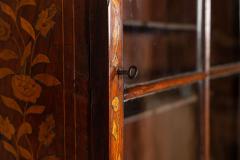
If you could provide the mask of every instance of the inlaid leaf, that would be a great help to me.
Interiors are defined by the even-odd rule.
[[[12,154],[16,159],[17,157],[17,153],[15,149],[12,145],[5,141],[2,141],[3,146],[5,150]]]
[[[2,135],[9,140],[12,140],[13,135],[15,135],[15,128],[13,124],[11,122],[8,117],[4,118],[0,115],[0,131],[1,135]]]
[[[32,127],[29,123],[25,122],[26,123],[22,123],[18,130],[17,135],[17,141],[19,141],[21,137],[27,134],[31,134],[32,132]]]
[[[19,2],[18,9],[19,9],[24,6],[31,5],[32,6],[36,6],[36,4],[35,0],[22,0]]]
[[[42,54],[38,54],[34,59],[32,63],[32,67],[33,66],[40,63],[50,63],[50,61],[48,57],[46,55]]]
[[[0,30],[1,28],[0,33],[0,41],[5,41],[5,42],[9,40],[11,36],[12,33],[10,24],[6,21],[0,17]],[[1,8],[0,10],[1,12]]]
[[[34,40],[36,39],[36,35],[32,25],[31,24],[31,23],[24,18],[22,17],[20,17],[21,27],[22,25],[23,30],[27,32]]]
[[[40,32],[40,33],[43,37],[47,37],[47,36],[49,32],[55,25],[55,21],[53,19],[57,12],[57,8],[55,4],[53,4],[48,8],[46,9],[41,11],[38,17],[38,19],[35,26],[35,29]]]
[[[11,69],[7,68],[0,68],[0,79],[7,77],[6,76],[14,74],[14,73]]]
[[[60,160],[57,156],[53,155],[52,156],[48,156],[42,159],[45,160]]]
[[[26,149],[20,146],[18,146],[19,151],[21,156],[22,157],[27,160],[32,160],[33,158],[30,152]]]
[[[20,65],[23,66],[27,58],[30,56],[32,48],[32,42],[29,42],[26,47],[25,46],[24,52],[21,58]]]
[[[56,135],[54,131],[55,125],[55,120],[53,116],[51,115],[50,115],[45,119],[47,120],[43,121],[39,127],[39,132],[38,139],[40,143],[46,146],[48,146],[52,143],[54,138],[55,138],[55,134]]]
[[[20,107],[16,101],[13,99],[2,95],[0,96],[2,101],[6,106],[7,107],[20,113],[23,114],[23,113]]]
[[[38,105],[34,105],[30,107],[26,112],[26,114],[42,114],[44,112],[45,108],[45,106]]]
[[[17,59],[18,58],[17,54],[13,51],[9,49],[2,49],[4,50],[0,51],[0,59],[6,61],[14,59]]]
[[[55,77],[49,74],[41,73],[43,74],[39,74],[34,77],[34,79],[40,82],[49,87],[51,86],[55,86],[60,85],[60,81]]]
[[[12,8],[7,4],[2,2],[0,2],[0,6],[2,11],[9,16],[16,22],[16,15]]]

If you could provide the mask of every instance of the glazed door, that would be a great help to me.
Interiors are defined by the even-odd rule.
[[[239,90],[239,0],[224,0],[222,1],[214,0],[123,0],[123,65],[126,70],[131,66],[136,66],[139,73],[135,79],[130,79],[128,75],[124,77],[124,159],[129,160],[196,160],[200,159],[205,160],[223,160],[228,159],[235,160],[239,160]],[[131,74],[136,70],[132,67]]]
[[[115,160],[182,160],[239,159],[239,75],[240,71],[239,56],[239,0],[226,0],[222,1],[214,0],[113,0],[106,1],[90,0],[90,63],[91,111],[90,116],[91,124],[90,129],[91,159],[104,160],[108,159]]]
[[[204,65],[204,60],[208,60],[206,49],[202,43],[208,43],[204,37],[204,33],[208,33],[206,39],[209,35],[208,30],[209,25],[204,26],[208,19],[204,19],[208,13],[204,6],[208,7],[208,1],[190,0],[183,0],[179,1],[173,0],[124,0],[123,8],[123,43],[124,67],[126,68],[132,65],[137,66],[139,74],[135,79],[130,79],[126,76],[124,81],[125,87],[125,100],[124,111],[125,115],[124,126],[124,158],[128,160],[190,160],[207,159],[208,154],[208,121],[206,104],[203,103],[206,96],[204,88],[208,86],[208,81],[202,81],[205,77],[205,71],[207,68],[208,62]]]
[[[46,0],[0,0],[0,149],[1,159],[8,160],[68,160],[79,159],[80,155],[77,151],[80,150],[79,141],[79,129],[75,126],[79,123],[79,119],[76,115],[78,111],[79,97],[76,91],[76,85],[74,80],[78,78],[77,59],[75,54],[79,50],[76,46],[75,16],[80,11],[75,11],[75,5],[78,3],[71,0],[66,1]]]

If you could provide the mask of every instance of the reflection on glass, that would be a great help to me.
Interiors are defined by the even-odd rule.
[[[212,50],[211,61],[212,65],[217,65],[227,63],[235,62],[240,60],[239,51],[239,0],[212,0]]]
[[[195,36],[194,32],[192,33],[178,33],[160,34],[154,35],[156,34],[125,34],[124,45],[124,64],[126,69],[132,64],[136,65],[140,72],[138,77],[133,81],[126,80],[125,82],[130,83],[143,82],[151,80],[160,78],[160,77],[172,75],[177,74],[182,72],[186,72],[193,71],[195,67],[196,61],[196,56],[195,47],[196,49],[195,40]]]
[[[197,89],[193,86],[187,86],[185,87],[161,93],[136,100],[131,101],[126,103],[125,108],[125,136],[124,134],[125,142],[124,148],[125,150],[125,159],[130,160],[197,160],[199,156],[199,106],[199,98],[197,93]]]
[[[212,160],[239,160],[240,156],[240,136],[239,138],[240,132],[240,115],[239,92],[239,77],[237,76],[230,77],[214,80],[211,83],[211,141],[211,156]]]
[[[124,4],[123,3],[124,9],[124,21],[143,21],[147,22],[152,21],[162,22],[181,23],[186,23],[195,24],[196,18],[196,1],[194,0],[188,1],[190,0],[123,0]]]
[[[174,75],[180,73],[192,71],[196,71],[196,0],[188,1],[190,0],[124,0],[124,46],[123,50],[124,54],[124,67],[127,68],[131,65],[135,65],[139,68],[140,74],[137,80],[131,81],[124,81],[128,84],[147,81],[160,78],[164,76]]]

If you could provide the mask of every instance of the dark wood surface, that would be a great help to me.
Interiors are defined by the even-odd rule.
[[[77,130],[78,128],[79,133],[76,138],[78,143],[76,148],[77,156],[77,160],[86,160],[90,159],[90,131],[89,127],[90,117],[90,89],[89,84],[90,68],[89,70],[90,64],[89,58],[90,48],[90,44],[89,31],[90,33],[89,24],[89,1],[85,0],[75,1],[75,31],[76,29],[75,36],[76,37],[75,42],[76,46],[75,50],[76,54],[75,59],[75,66],[76,70],[75,77],[76,82],[75,86],[76,90],[75,91],[77,96],[76,101],[76,112],[78,119],[76,125]]]
[[[21,56],[23,53],[22,41],[24,41],[25,45],[32,41],[36,43],[35,50],[32,48],[32,53],[33,58],[41,53],[48,57],[48,61],[46,58],[40,58],[41,63],[31,68],[30,63],[30,57],[26,61],[26,72],[22,71],[23,67],[19,65],[18,59],[13,57],[11,60],[6,60],[7,55],[0,60],[0,68],[8,67],[16,73],[0,79],[0,93],[2,97],[0,103],[0,114],[4,120],[8,118],[15,130],[15,134],[11,135],[10,139],[5,136],[1,136],[0,152],[2,159],[6,160],[19,159],[25,159],[29,157],[34,160],[43,159],[62,159],[66,160],[89,159],[89,127],[87,123],[89,120],[89,41],[89,10],[88,1],[65,0],[59,1],[54,0],[48,1],[30,0],[28,5],[22,7],[16,12],[17,18],[16,22],[19,30],[14,26],[13,15],[10,10],[14,10],[17,1],[1,0],[1,11],[0,9],[1,28],[3,24],[11,25],[11,36],[17,40],[11,41],[5,34],[5,39],[0,41],[0,52],[7,48],[12,50]],[[45,76],[39,80],[33,80],[34,84],[41,87],[41,93],[39,97],[35,96],[28,98],[24,95],[13,93],[22,88],[13,87],[10,82],[17,76],[23,75],[33,77],[40,73],[48,73],[51,78]],[[24,120],[19,113],[8,107],[9,100],[4,100],[3,96],[11,98],[23,109],[34,108],[34,105],[41,105],[43,111],[35,110],[36,114],[26,115]],[[27,127],[29,132],[20,140],[19,145],[24,147],[26,151],[19,151],[19,148],[12,141],[22,125],[27,123],[31,127]],[[41,124],[50,125],[52,131],[46,133],[50,138],[51,143],[44,145],[42,140],[39,139]],[[50,27],[51,30],[35,27],[44,12],[48,12],[48,16],[52,16],[51,21],[47,21],[45,27]],[[8,152],[9,148],[3,145],[6,141],[13,147],[17,154]],[[21,25],[20,16],[24,17],[25,20],[29,22]],[[37,36],[39,34],[38,39],[34,40],[34,31]],[[0,135],[5,135],[2,131]],[[32,100],[35,97],[36,101]],[[25,78],[22,83],[27,79]],[[8,127],[12,125],[8,124]]]
[[[97,159],[101,160],[108,159],[109,151],[109,119],[108,115],[109,109],[107,104],[109,104],[109,94],[108,90],[109,86],[108,81],[109,77],[108,68],[109,68],[108,55],[108,12],[107,13],[108,8],[107,1],[95,0],[91,0],[90,3],[89,17],[90,31],[90,77],[90,97],[91,101],[90,108],[90,122],[89,120],[90,126],[90,145],[91,143],[90,150],[90,159],[92,160]]]

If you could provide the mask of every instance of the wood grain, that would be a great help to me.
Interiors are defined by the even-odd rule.
[[[109,77],[109,91],[110,93],[109,102],[109,147],[110,151],[109,156],[109,160],[122,160],[124,156],[123,155],[123,131],[124,127],[123,98],[123,77],[118,75],[117,72],[118,69],[123,67],[123,63],[122,56],[123,56],[122,49],[123,34],[122,19],[122,0],[111,0],[109,4],[108,23],[109,21],[109,62],[110,66],[109,71],[110,76]]]
[[[22,139],[21,143],[25,148],[19,148],[20,156],[26,159],[34,157],[35,160],[46,158],[53,159],[75,160],[76,159],[88,159],[89,152],[89,128],[88,124],[89,112],[88,108],[89,100],[88,92],[89,80],[89,44],[88,23],[88,1],[58,1],[54,0],[48,1],[31,0],[25,1],[17,1],[21,4],[15,5],[16,1],[12,1],[2,0],[0,4],[0,23],[4,25],[5,29],[8,29],[10,24],[4,22],[10,21],[19,22],[18,26],[11,27],[11,33],[17,37],[8,41],[10,37],[7,31],[5,35],[0,35],[0,66],[6,66],[16,72],[4,71],[4,78],[0,80],[0,92],[7,97],[12,97],[14,101],[14,109],[6,107],[6,97],[4,102],[0,100],[0,114],[4,114],[1,119],[7,122],[6,115],[11,123],[9,126],[21,126],[19,134],[31,134],[27,140]],[[19,92],[18,81],[25,81],[27,80],[38,87],[32,97],[27,97]],[[18,152],[14,152],[14,147],[4,141],[0,146],[0,153],[4,160],[12,159],[11,154],[18,159]],[[21,125],[22,120],[18,114],[25,113],[25,110],[16,107],[17,105],[21,107],[25,105],[24,101],[30,102],[26,111],[26,121],[31,123],[25,123]],[[50,126],[49,135],[52,136],[51,141],[45,141],[39,134],[41,129],[41,135],[45,134],[44,126]],[[26,72],[31,74],[28,76],[12,76],[13,74],[24,73],[22,69],[26,65]],[[43,149],[43,145],[38,148],[39,142],[45,144],[52,143],[48,147]],[[18,83],[13,85],[14,91],[9,83],[13,80]],[[20,16],[15,16],[14,8],[19,11]],[[48,13],[48,20],[44,19],[43,12]],[[46,27],[38,19],[40,18],[46,23]],[[37,41],[37,43],[29,43],[29,41]],[[16,62],[21,58],[21,64]],[[34,81],[30,76],[35,77]],[[34,48],[36,52],[31,52]],[[25,49],[25,54],[21,55]],[[81,116],[76,116],[78,112]],[[17,21],[18,17],[22,17]],[[30,59],[33,62],[29,63]]]
[[[203,73],[195,73],[191,74],[185,75],[162,80],[151,82],[147,84],[142,84],[131,87],[126,89],[125,92],[125,101],[126,101],[144,96],[149,94],[153,94],[157,92],[173,88],[183,85],[185,85],[197,82],[205,78],[207,76]]]

